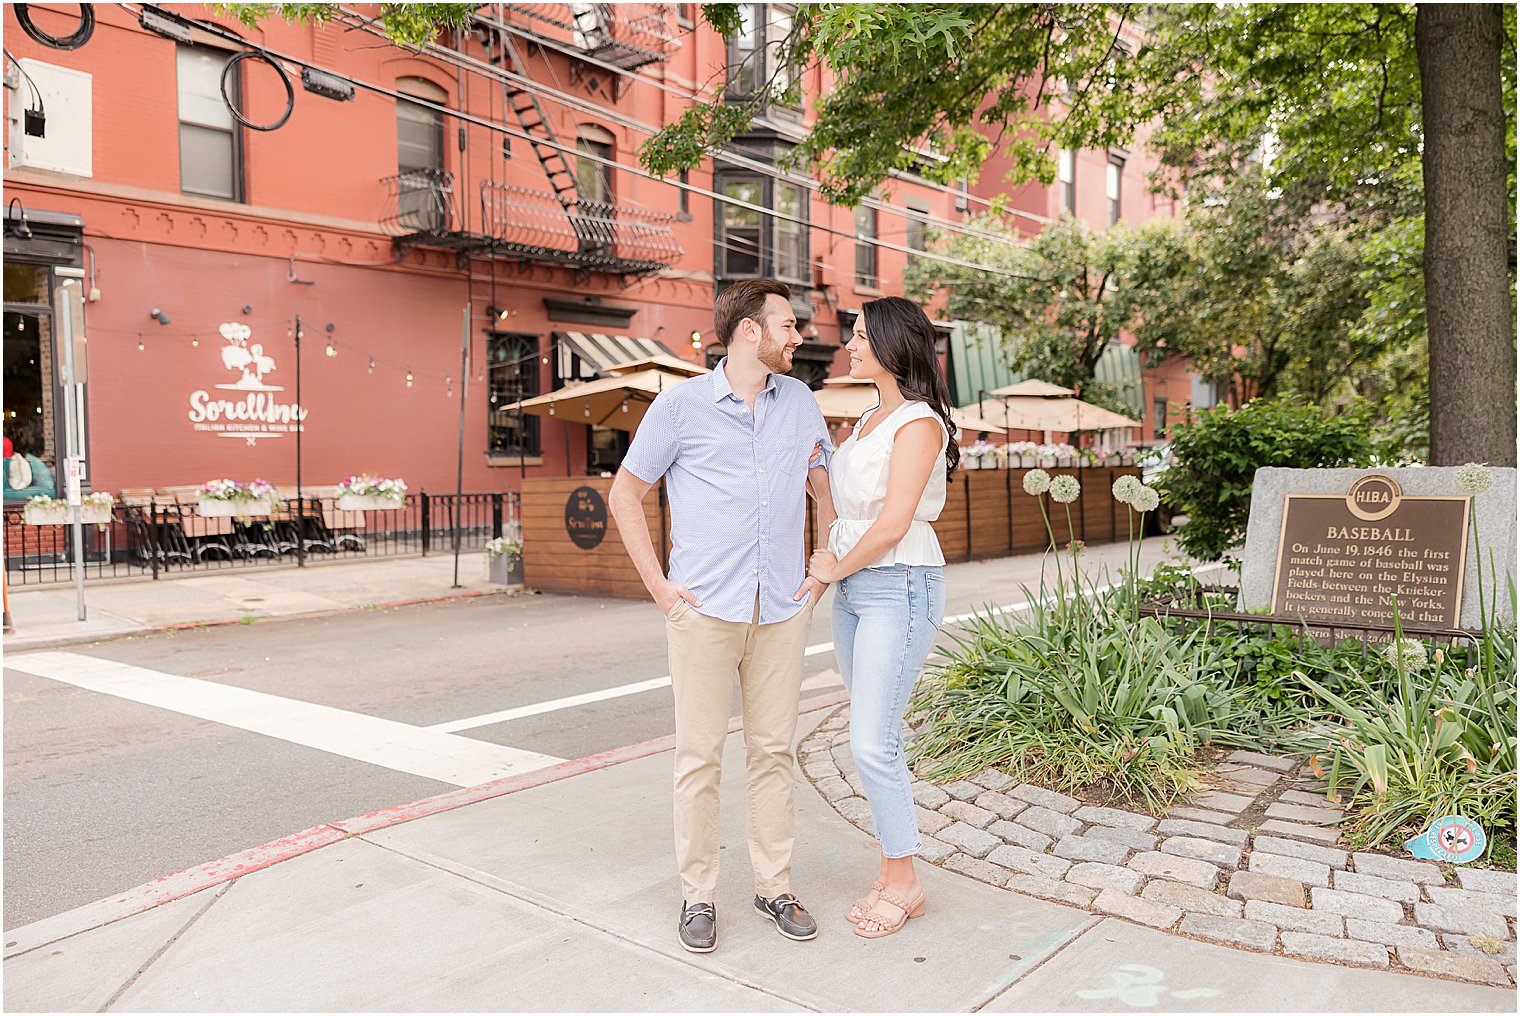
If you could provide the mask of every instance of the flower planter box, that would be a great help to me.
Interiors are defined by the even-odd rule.
[[[342,494],[337,499],[337,509],[346,511],[397,510],[405,507],[405,498],[394,498],[378,495],[350,494]]]
[[[247,517],[268,516],[273,514],[274,502],[272,497],[233,500],[215,499],[199,499],[198,504],[198,513],[204,517]]]
[[[975,457],[969,457],[962,461],[964,468],[969,470],[982,468],[981,466],[980,459]]]
[[[26,506],[23,511],[26,524],[40,526],[59,526],[72,524],[74,520],[73,506],[61,505],[59,506]],[[112,521],[112,506],[85,504],[81,506],[83,524],[96,525],[106,524]]]
[[[503,554],[493,557],[488,557],[488,579],[492,584],[511,585],[524,585],[523,560],[521,554]]]

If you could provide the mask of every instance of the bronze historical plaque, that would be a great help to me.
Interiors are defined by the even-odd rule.
[[[1345,496],[1286,494],[1273,591],[1273,613],[1352,626],[1358,623],[1392,624],[1396,608],[1401,623],[1422,628],[1458,627],[1460,618],[1471,499],[1460,496],[1404,496],[1395,479],[1373,473],[1354,482]]]

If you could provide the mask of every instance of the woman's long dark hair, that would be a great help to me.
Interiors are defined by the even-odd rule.
[[[866,302],[862,309],[872,354],[891,373],[905,398],[927,403],[943,421],[949,436],[946,448],[947,478],[953,475],[960,459],[960,451],[955,436],[957,427],[952,420],[948,385],[936,351],[936,331],[925,313],[917,304],[900,297],[887,297]]]

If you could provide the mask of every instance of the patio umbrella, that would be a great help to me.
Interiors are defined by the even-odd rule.
[[[611,365],[604,368],[608,373],[616,375],[628,374],[647,369],[661,370],[681,376],[697,376],[711,372],[708,368],[667,354],[654,354],[638,359]]]
[[[846,376],[825,379],[823,388],[814,393],[827,421],[831,423],[844,422],[855,423],[864,412],[879,403],[879,396],[872,381]],[[1006,429],[992,419],[969,410],[952,408],[950,417],[959,430],[972,433],[1006,434]]]
[[[492,413],[505,421],[521,413],[546,417],[556,417],[569,422],[629,431],[636,429],[649,405],[660,392],[685,379],[664,370],[647,369],[568,386],[550,393],[500,407]]]
[[[1060,398],[1075,396],[1074,390],[1037,379],[1029,379],[1001,387],[985,393],[992,396],[1007,397],[1025,396],[1047,398],[1053,397]]]
[[[1141,423],[1098,406],[1073,397],[1012,396],[1003,398],[991,398],[962,407],[980,416],[1001,423],[1008,429],[1065,432],[1118,429],[1140,427]]]

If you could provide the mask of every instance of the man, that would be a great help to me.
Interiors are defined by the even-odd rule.
[[[831,449],[821,411],[806,384],[785,374],[801,341],[785,284],[751,279],[726,289],[714,303],[715,332],[728,353],[712,373],[677,383],[657,396],[639,427],[612,488],[608,504],[622,539],[649,592],[665,615],[676,724],[674,791],[675,845],[683,893],[679,930],[681,945],[692,952],[711,952],[716,946],[715,894],[718,874],[719,777],[736,669],[740,679],[746,751],[750,856],[756,879],[755,908],[791,940],[816,937],[817,923],[790,891],[790,865],[794,839],[793,750],[808,624],[824,586],[806,575],[804,538],[808,491],[818,500],[820,542],[834,519],[825,470]],[[663,475],[671,509],[670,575],[662,573],[641,502]]]

